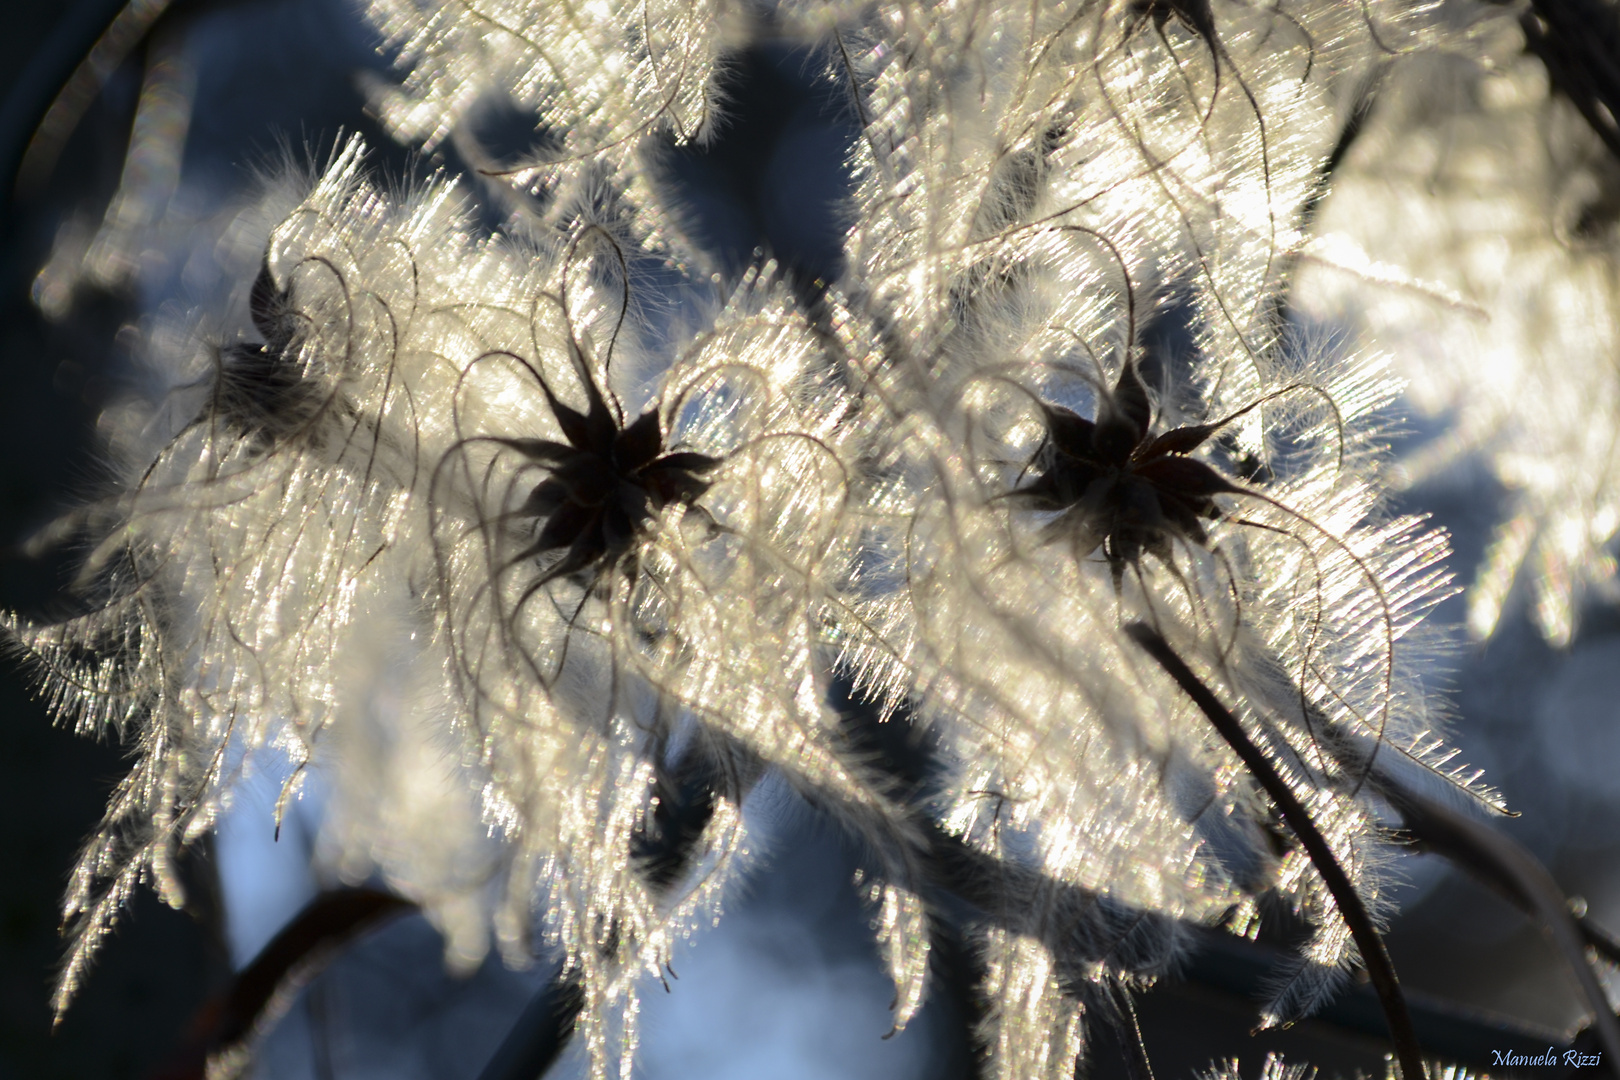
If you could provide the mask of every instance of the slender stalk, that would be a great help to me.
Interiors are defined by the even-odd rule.
[[[1420,844],[1442,855],[1500,893],[1541,924],[1562,955],[1594,1015],[1593,1030],[1612,1060],[1620,1060],[1620,1026],[1585,955],[1588,945],[1614,960],[1620,953],[1620,945],[1601,928],[1574,916],[1560,887],[1533,854],[1510,837],[1422,795],[1388,784],[1379,788],[1400,813],[1407,830]]]
[[[1111,981],[1105,985],[1116,1014],[1113,1021],[1122,1045],[1122,1055],[1128,1080],[1156,1080],[1130,993],[1123,985]]]
[[[1620,119],[1616,118],[1620,100],[1620,66],[1616,62],[1616,46],[1620,41],[1620,9],[1610,0],[1531,0],[1528,10],[1522,12],[1519,22],[1525,36],[1525,50],[1543,60],[1554,89],[1564,95],[1574,106],[1613,155],[1620,159]]]
[[[1360,897],[1311,816],[1270,761],[1248,736],[1235,716],[1209,689],[1156,630],[1139,621],[1126,625],[1125,632],[1165,670],[1197,706],[1274,803],[1286,824],[1299,840],[1329,890],[1356,945],[1384,1013],[1404,1080],[1425,1080],[1421,1049],[1390,956]]]
[[[49,178],[62,149],[111,76],[135,49],[147,40],[154,27],[170,7],[173,0],[127,0],[109,20],[90,49],[49,104],[20,156],[12,191],[25,197],[34,194]],[[85,3],[73,15],[89,24],[106,17],[103,7]]]
[[[311,978],[350,941],[385,921],[414,909],[414,904],[391,893],[367,888],[346,888],[325,892],[310,901],[231,981],[221,993],[207,1001],[194,1017],[185,1043],[168,1061],[160,1075],[175,1080],[201,1080],[208,1072],[208,1063],[248,1047],[256,1035],[277,1015],[276,1005],[287,989]]]
[[[1602,927],[1595,924],[1586,916],[1580,916],[1577,920],[1580,931],[1588,946],[1613,964],[1620,965],[1620,939]]]
[[[579,971],[564,964],[547,984],[535,994],[492,1057],[479,1074],[479,1080],[540,1080],[553,1065],[571,1038],[585,998]]]

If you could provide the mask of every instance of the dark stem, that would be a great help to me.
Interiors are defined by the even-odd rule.
[[[1429,798],[1393,785],[1381,785],[1380,791],[1400,813],[1407,830],[1418,843],[1450,860],[1502,895],[1542,925],[1566,961],[1594,1015],[1593,1029],[1611,1060],[1620,1061],[1620,1029],[1603,990],[1585,956],[1589,945],[1613,961],[1620,956],[1620,944],[1601,928],[1574,916],[1561,889],[1535,856],[1510,837]]]
[[[307,904],[219,994],[205,1003],[194,1018],[184,1046],[153,1075],[168,1080],[202,1080],[209,1061],[248,1044],[272,1017],[275,1002],[283,988],[308,980],[347,943],[385,920],[414,909],[414,905],[395,894],[367,888],[325,891]]]
[[[1370,116],[1387,69],[1384,65],[1378,65],[1363,76],[1356,88],[1349,113],[1332,149],[1316,171],[1315,184],[1298,211],[1298,228],[1301,233],[1308,232],[1314,224],[1321,205],[1331,188],[1332,179],[1363,132]]]
[[[545,987],[535,994],[492,1057],[479,1074],[479,1080],[539,1080],[551,1068],[572,1036],[576,1021],[584,1005],[585,996],[579,971],[564,963]]]
[[[1113,1023],[1122,1046],[1122,1054],[1128,1080],[1155,1080],[1154,1075],[1130,992],[1117,981],[1109,981],[1106,985],[1114,1012]]]
[[[1356,88],[1350,111],[1335,143],[1328,155],[1317,168],[1311,189],[1297,211],[1295,227],[1300,234],[1308,235],[1314,227],[1321,206],[1331,191],[1333,178],[1364,131],[1373,109],[1387,68],[1381,63],[1363,76]],[[1272,302],[1271,323],[1280,330],[1288,325],[1291,311],[1291,287],[1301,250],[1294,246],[1282,255],[1276,278],[1281,283]]]
[[[1611,964],[1620,965],[1620,940],[1604,928],[1592,923],[1585,915],[1576,919],[1582,935],[1588,945]]]
[[[1542,60],[1555,90],[1566,96],[1613,155],[1620,159],[1620,69],[1615,48],[1620,44],[1620,8],[1610,0],[1531,0],[1530,9],[1521,15],[1520,24],[1526,39],[1525,49]]]
[[[1295,834],[1330,892],[1360,954],[1385,1016],[1404,1080],[1425,1080],[1421,1049],[1389,954],[1356,890],[1308,812],[1264,753],[1252,742],[1233,713],[1225,707],[1156,630],[1138,621],[1124,627],[1128,636],[1147,652],[1195,703],[1275,805],[1287,826]]]
[[[34,48],[26,66],[14,73],[14,80],[0,105],[0,216],[10,218],[17,170],[43,117],[111,22],[124,7],[123,0],[80,0],[72,4],[61,3],[50,33]]]

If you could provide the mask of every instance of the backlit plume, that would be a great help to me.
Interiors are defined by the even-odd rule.
[[[332,793],[320,850],[348,881],[375,876],[428,912],[459,965],[496,948],[515,966],[559,950],[584,999],[579,1024],[595,1077],[631,1075],[640,992],[752,865],[744,805],[766,779],[789,786],[854,842],[901,1028],[928,998],[934,935],[951,919],[983,961],[984,1047],[1005,1080],[1070,1077],[1096,1020],[1133,1027],[1130,999],[1179,959],[1191,924],[1253,936],[1263,896],[1279,896],[1311,929],[1268,1004],[1268,1023],[1289,1023],[1320,1005],[1364,955],[1389,907],[1388,801],[1403,791],[1455,790],[1493,800],[1442,748],[1423,619],[1448,592],[1445,536],[1387,506],[1387,429],[1403,384],[1385,357],[1289,323],[1289,290],[1354,97],[1394,54],[1443,47],[1448,24],[1416,4],[1170,0],[1035,4],[481,0],[372,0],[367,11],[399,61],[399,84],[369,87],[388,133],[429,152],[449,143],[477,176],[384,186],[350,137],[317,174],[271,182],[243,220],[262,222],[263,262],[207,332],[173,320],[147,341],[152,395],[109,413],[117,486],[68,523],[91,538],[74,619],[6,624],[56,711],[86,734],[115,729],[140,751],[75,873],[66,908],[75,935],[55,1004],[65,1009],[130,891],[147,882],[178,903],[180,852],[208,832],[253,752],[277,746],[296,764],[282,806],[310,772]],[[840,275],[815,282],[761,255],[740,275],[711,277],[677,189],[653,165],[672,145],[722,133],[729,58],[750,45],[786,41],[843,94],[856,134]],[[536,142],[510,159],[479,143],[478,118],[492,107],[533,114]],[[911,773],[880,747],[897,730],[928,762]],[[477,226],[477,199],[502,209],[503,232]]]

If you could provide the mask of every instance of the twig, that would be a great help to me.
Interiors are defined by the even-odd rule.
[[[38,189],[49,177],[59,155],[78,123],[112,75],[135,48],[145,41],[153,27],[168,9],[172,0],[128,0],[114,16],[57,94],[36,127],[19,163],[14,184],[15,193],[26,197]]]
[[[531,1000],[492,1057],[479,1074],[479,1080],[539,1080],[551,1067],[567,1044],[584,1004],[584,993],[579,972],[565,963],[547,984]]]
[[[1588,917],[1581,916],[1576,919],[1579,928],[1588,945],[1612,964],[1620,965],[1620,940],[1607,930],[1592,923]]]
[[[1431,799],[1388,783],[1380,785],[1380,792],[1399,810],[1408,832],[1422,845],[1444,856],[1496,890],[1531,917],[1538,919],[1564,958],[1594,1014],[1593,1029],[1611,1060],[1620,1061],[1620,1026],[1585,955],[1588,944],[1613,960],[1620,955],[1620,945],[1605,931],[1573,914],[1561,889],[1535,856],[1512,838]]]
[[[278,999],[285,999],[288,989],[306,981],[348,941],[392,917],[410,910],[413,904],[391,893],[361,887],[324,892],[308,903],[220,993],[199,1008],[184,1046],[153,1076],[162,1080],[200,1080],[206,1074],[209,1061],[241,1049],[275,1016]]]
[[[1530,9],[1521,15],[1520,24],[1526,38],[1525,50],[1542,59],[1554,88],[1568,98],[1613,155],[1620,159],[1620,70],[1616,64],[1615,44],[1620,43],[1620,7],[1603,0],[1531,0]]]
[[[1115,1014],[1113,1021],[1123,1046],[1123,1056],[1128,1080],[1155,1080],[1150,1059],[1148,1055],[1135,1008],[1129,992],[1122,984],[1110,981],[1107,986]]]
[[[1166,671],[1204,714],[1276,806],[1282,818],[1301,843],[1334,900],[1356,945],[1383,1010],[1404,1080],[1425,1080],[1421,1049],[1389,954],[1356,890],[1312,818],[1264,753],[1250,740],[1238,720],[1186,664],[1158,632],[1144,623],[1132,622],[1124,631]]]

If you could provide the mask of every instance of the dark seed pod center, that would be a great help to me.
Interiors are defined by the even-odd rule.
[[[542,582],[613,564],[629,553],[657,516],[670,505],[694,503],[710,488],[705,475],[718,465],[720,459],[689,451],[666,452],[660,418],[655,408],[620,429],[599,394],[593,393],[589,412],[583,414],[559,402],[552,402],[567,442],[544,440],[502,440],[549,472],[530,494],[521,513],[541,521],[537,538],[519,557],[546,559],[561,551],[543,573]]]
[[[308,380],[293,352],[301,322],[292,308],[289,290],[277,287],[266,257],[251,289],[249,303],[251,319],[265,343],[238,343],[224,347],[220,352],[211,414],[264,449],[306,428],[319,411],[326,396],[320,387]]]
[[[1099,407],[1097,420],[1088,420],[1061,406],[1042,405],[1048,434],[1030,469],[1036,476],[1010,494],[1028,507],[1059,515],[1047,526],[1047,539],[1068,538],[1082,559],[1101,548],[1118,583],[1126,566],[1138,564],[1144,552],[1168,560],[1174,539],[1205,547],[1209,540],[1202,522],[1221,517],[1214,496],[1242,492],[1211,467],[1187,456],[1220,428],[1220,424],[1188,425],[1151,437],[1152,404],[1131,360]]]

